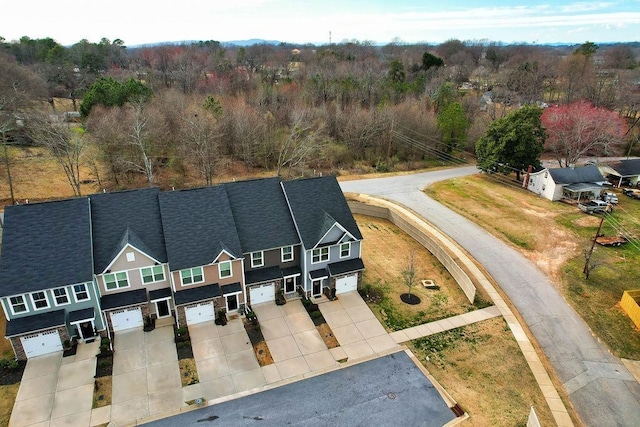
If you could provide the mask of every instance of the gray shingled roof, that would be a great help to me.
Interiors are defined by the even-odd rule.
[[[49,329],[59,327],[65,325],[65,309],[60,309],[58,310],[17,318],[7,322],[6,325],[6,337],[10,337]]]
[[[167,261],[158,197],[159,191],[158,187],[118,192],[90,195],[94,256],[94,262],[96,274],[102,273],[124,247],[129,244],[160,262]]]
[[[93,269],[91,251],[91,233],[89,203],[87,197],[73,199],[32,204],[9,206],[5,207],[2,251],[0,259],[0,296],[7,296],[78,283],[93,281]]]
[[[288,181],[283,183],[286,197],[292,210],[294,219],[304,246],[308,249],[315,246],[328,230],[328,223],[332,218],[357,239],[363,238],[336,179],[332,176]]]
[[[234,257],[241,258],[243,254],[226,191],[223,186],[214,186],[195,189],[165,192],[160,193],[159,197],[167,251],[170,269],[175,270],[211,264],[223,249],[228,252]]]
[[[598,166],[583,166],[585,167],[565,168],[551,168],[548,170],[556,184],[590,183],[597,182],[601,182],[605,180],[597,167]]]
[[[245,253],[299,244],[300,242],[281,187],[279,177],[238,182],[223,184],[226,189],[242,248]]]
[[[640,175],[640,159],[627,159],[614,162],[608,163],[606,165],[617,172],[621,177],[630,177]]]

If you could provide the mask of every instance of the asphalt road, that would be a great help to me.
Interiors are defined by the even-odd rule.
[[[432,183],[443,180],[477,173],[475,166],[401,176],[340,182],[343,191],[379,196],[399,203],[411,209],[444,232],[466,249],[492,276],[521,314],[561,380],[574,408],[586,426],[640,426],[640,385],[618,359],[592,335],[587,325],[566,302],[546,275],[525,257],[478,226],[425,195],[420,190]]]

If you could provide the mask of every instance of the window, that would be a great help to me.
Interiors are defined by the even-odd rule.
[[[159,265],[157,266],[149,267],[141,269],[142,280],[144,284],[162,281],[165,280],[164,271],[163,266]]]
[[[258,251],[260,252],[255,252],[251,253],[251,266],[252,268],[256,267],[260,267],[264,265],[264,255],[262,251]]]
[[[104,282],[106,290],[113,290],[115,289],[129,287],[127,273],[125,272],[119,272],[115,273],[109,273],[104,275]]]
[[[317,248],[312,251],[312,263],[316,263],[326,261],[328,261],[329,257],[329,248],[327,247],[323,247],[321,248]]]
[[[77,285],[74,285],[73,289],[76,302],[84,301],[89,299],[87,288],[85,284],[81,284]]]
[[[340,258],[345,258],[350,256],[350,251],[351,243],[347,242],[340,245]]]
[[[135,260],[135,253],[133,252],[127,252],[126,255],[127,262],[134,262]]]
[[[26,303],[23,296],[19,295],[19,296],[10,297],[9,300],[11,306],[11,310],[13,314],[23,313],[28,311],[26,304]]]
[[[281,248],[281,258],[282,262],[286,262],[291,261],[294,259],[293,251],[293,247],[292,246],[289,246]]]
[[[62,287],[64,288],[58,288],[53,290],[54,300],[55,305],[58,306],[67,304],[70,302],[69,299],[66,288]]]
[[[196,267],[189,269],[181,270],[180,273],[182,284],[186,285],[203,282],[204,280],[203,272],[202,267]]]
[[[223,262],[218,265],[219,271],[219,276],[220,278],[224,278],[231,277],[232,275],[232,270],[231,261],[226,261],[224,262]]]
[[[35,310],[37,310],[49,308],[49,304],[48,300],[44,291],[40,291],[38,292],[30,293],[33,304]]]

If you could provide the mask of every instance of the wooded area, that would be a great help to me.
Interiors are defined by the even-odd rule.
[[[639,43],[598,46],[588,42],[578,46],[505,45],[496,42],[451,40],[438,45],[408,45],[398,42],[379,47],[367,42],[349,41],[324,46],[259,44],[245,47],[223,45],[215,41],[127,48],[122,40],[81,41],[66,48],[53,40],[23,38],[18,41],[0,41],[0,128],[3,144],[36,144],[46,146],[62,166],[75,194],[80,194],[80,164],[91,167],[102,187],[113,189],[133,187],[145,183],[162,187],[211,184],[220,172],[240,164],[247,168],[290,176],[326,173],[405,170],[464,158],[475,160],[475,146],[495,119],[504,119],[519,106],[530,105],[540,110],[534,120],[545,125],[547,140],[539,140],[550,158],[558,158],[563,167],[583,156],[634,153],[639,134],[640,78]],[[591,118],[600,117],[615,129],[587,131],[594,141],[588,147],[575,147],[584,134],[558,128],[570,114]],[[501,167],[507,171],[522,168],[528,159],[502,160]],[[5,178],[10,180],[11,158],[4,149]],[[59,99],[67,99],[71,108],[60,106]],[[495,164],[484,170],[496,170]]]

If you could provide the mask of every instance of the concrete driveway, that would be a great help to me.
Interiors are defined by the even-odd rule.
[[[183,396],[176,348],[174,342],[173,326],[163,326],[146,333],[140,328],[115,333],[112,385],[112,401],[110,417],[112,424],[119,425],[132,423],[141,418],[158,415],[178,409],[186,405]]]
[[[585,323],[562,297],[548,277],[530,261],[518,252],[491,235],[478,226],[425,195],[421,190],[431,183],[446,179],[477,173],[476,167],[464,167],[439,171],[393,177],[340,182],[343,191],[369,194],[395,201],[407,207],[433,224],[464,248],[485,267],[506,294],[522,316],[552,365],[579,416],[586,425],[599,426],[636,426],[640,417],[640,386],[619,359],[610,354],[607,348],[594,337]]]
[[[62,352],[36,357],[28,360],[20,385],[9,424],[16,427],[37,426],[59,426],[78,425],[87,426],[92,425],[92,411],[94,379],[99,342],[97,340],[93,343],[87,344],[82,343],[78,345],[76,355],[63,358]]]

